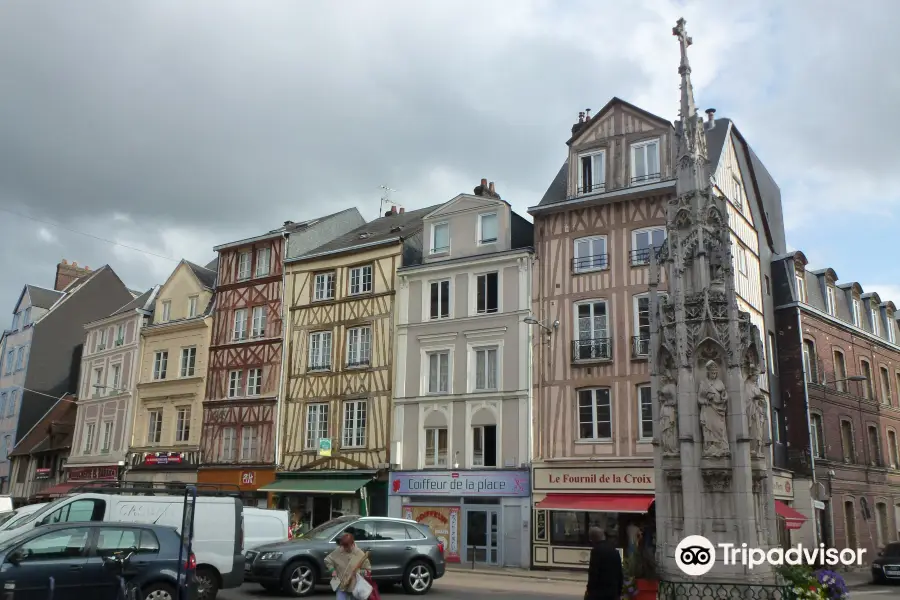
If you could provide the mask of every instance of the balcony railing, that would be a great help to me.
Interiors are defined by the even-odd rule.
[[[572,262],[573,266],[573,271],[576,273],[585,272],[593,270],[606,269],[608,266],[608,254],[598,254],[587,256],[574,258]]]
[[[649,335],[632,336],[632,358],[648,358],[650,353],[650,339]]]
[[[578,187],[577,194],[580,195],[588,194],[605,191],[605,183],[595,183],[585,187],[585,186]]]
[[[370,358],[366,357],[347,361],[347,367],[353,368],[355,367],[370,366]]]
[[[659,253],[662,246],[656,246],[652,248],[643,248],[629,251],[630,263],[633,266],[650,265],[651,252],[655,253],[658,260],[659,256]]]
[[[308,367],[308,371],[327,371],[331,370],[331,361],[325,362],[318,362],[310,363]]]
[[[431,254],[437,254],[442,253],[449,252],[450,248],[450,246],[441,246],[439,247],[435,247],[431,249]]]
[[[572,342],[573,352],[573,361],[595,361],[610,360],[612,357],[612,338],[606,337],[601,338],[588,338],[576,340]]]
[[[661,173],[658,172],[656,173],[647,174],[643,175],[639,175],[631,178],[632,185],[637,184],[648,183],[658,181],[661,179]]]

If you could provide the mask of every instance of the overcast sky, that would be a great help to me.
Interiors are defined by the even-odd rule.
[[[616,95],[670,120],[678,117],[678,45],[670,30],[679,16],[687,18],[697,104],[735,121],[782,188],[789,245],[805,251],[813,267],[832,266],[841,278],[900,303],[900,261],[895,260],[900,193],[898,161],[900,73],[893,65],[900,52],[900,0],[764,2],[455,0],[451,1],[176,0],[47,2],[6,0],[0,9],[0,311],[9,314],[24,283],[52,287],[56,263],[63,257],[95,268],[108,262],[131,288],[143,289],[165,280],[175,263],[16,216],[9,210],[169,257],[207,263],[214,245],[355,205],[368,220],[377,216],[382,183],[398,189],[393,198],[410,210],[442,202],[488,178],[520,214],[538,201],[565,158],[569,129],[581,109],[598,109]]]

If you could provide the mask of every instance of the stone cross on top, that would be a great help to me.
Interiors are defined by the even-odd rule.
[[[686,69],[690,71],[687,55],[687,49],[692,43],[692,38],[688,36],[685,27],[686,22],[684,18],[680,18],[673,29],[673,35],[679,38],[681,54],[681,63],[679,71],[681,72]]]

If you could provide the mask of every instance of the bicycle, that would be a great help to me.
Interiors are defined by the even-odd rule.
[[[107,557],[104,557],[104,561],[108,564],[112,564],[120,570],[117,576],[119,587],[117,600],[140,600],[140,587],[136,584],[128,582],[124,576],[124,568],[127,562],[136,552],[137,548],[132,548],[127,551],[118,551]]]

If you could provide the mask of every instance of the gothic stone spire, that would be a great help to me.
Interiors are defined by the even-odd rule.
[[[673,34],[679,39],[681,55],[679,70],[681,81],[680,119],[678,125],[678,141],[676,154],[678,158],[678,171],[677,192],[681,194],[704,189],[709,186],[709,171],[707,149],[704,126],[701,117],[698,116],[691,81],[691,69],[686,49],[692,45],[692,38],[688,36],[685,27],[686,21],[681,17],[673,29]]]

